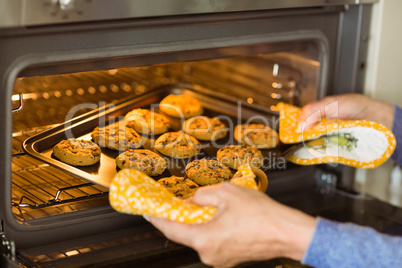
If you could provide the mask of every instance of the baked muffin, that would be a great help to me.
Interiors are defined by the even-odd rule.
[[[145,141],[145,138],[138,134],[135,130],[131,128],[126,126],[125,122],[116,122],[118,123],[111,124],[104,127],[97,127],[92,131],[91,136],[92,140],[98,144],[101,147],[117,150],[135,149],[141,147]]]
[[[235,127],[234,134],[234,138],[239,142],[245,145],[253,146],[260,149],[264,149],[273,148],[277,146],[279,141],[278,134],[276,131],[267,126],[263,124],[240,124]]]
[[[263,156],[260,150],[257,149],[257,148],[245,145],[228,145],[218,150],[217,155],[217,159],[222,163],[233,169],[237,169],[239,166],[250,163],[251,167],[258,168],[263,165]]]
[[[200,152],[201,146],[197,139],[187,134],[182,131],[176,132],[168,132],[161,135],[155,142],[155,149],[164,155],[169,156],[175,158],[189,158],[194,156]]]
[[[204,159],[198,159],[191,162],[187,165],[185,171],[186,177],[190,179],[199,185],[203,186],[206,185],[210,185],[230,180],[232,176],[232,174],[229,168],[223,164],[216,160],[202,158]]]
[[[69,139],[60,141],[59,143],[54,146],[53,151],[53,155],[61,161],[71,165],[78,166],[87,166],[92,165],[100,161],[101,154],[101,150],[99,146],[95,143],[91,141],[83,140],[78,140],[74,138]]]
[[[170,129],[170,125],[169,121],[164,115],[154,112],[149,111],[151,110],[138,108],[131,111],[125,115],[124,120],[127,124],[127,126],[132,128],[138,132],[138,133],[151,135],[152,134],[158,135],[166,132]]]
[[[116,164],[120,169],[129,168],[133,168],[142,172],[149,176],[156,176],[162,174],[167,167],[167,161],[162,157],[158,154],[149,150],[145,149],[130,149],[120,154],[116,159]]]
[[[194,137],[199,140],[209,141],[214,140],[218,140],[224,138],[227,134],[227,127],[217,118],[211,118],[204,116],[198,116],[187,119],[183,124],[183,131]]]
[[[189,118],[195,116],[201,115],[203,113],[203,109],[199,101],[195,98],[191,96],[183,94],[176,95],[170,94],[163,99],[160,103],[160,110],[164,113],[170,116],[177,118]]]
[[[195,182],[187,178],[174,176],[163,178],[159,180],[158,179],[158,183],[162,184],[163,186],[177,197],[181,198],[182,199],[186,199],[194,195],[195,192],[199,187]]]

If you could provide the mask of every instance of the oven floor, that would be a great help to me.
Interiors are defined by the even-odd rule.
[[[89,243],[90,238],[86,238],[81,241],[75,241],[78,246],[54,251],[56,247],[63,248],[62,245],[54,245],[40,249],[41,253],[36,249],[25,250],[22,254],[29,260],[30,264],[39,267],[156,267],[181,267],[186,268],[209,267],[200,263],[196,253],[190,249],[169,241],[149,224],[135,230],[123,230],[123,232],[116,232],[113,238],[103,241],[97,237],[95,242]],[[317,191],[310,191],[298,192],[298,194],[286,194],[274,198],[279,201],[290,206],[300,209],[312,215],[317,215],[341,222],[349,222],[372,227],[381,232],[395,235],[402,234],[402,209],[370,197],[351,194],[339,190],[324,194]],[[287,268],[306,267],[299,263],[285,259],[276,259],[268,261],[244,264],[239,267],[280,267]]]

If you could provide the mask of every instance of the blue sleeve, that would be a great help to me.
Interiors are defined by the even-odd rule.
[[[402,267],[402,237],[392,236],[381,234],[377,232],[372,228],[364,227],[349,223],[338,223],[322,218],[318,218],[316,228],[311,242],[303,258],[302,263],[318,268],[361,267],[369,268],[370,267]]]
[[[397,106],[394,106],[394,118],[392,130],[395,136],[397,145],[395,150],[391,158],[395,160],[398,164],[402,166],[402,109]]]

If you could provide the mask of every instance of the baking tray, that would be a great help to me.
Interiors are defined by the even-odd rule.
[[[216,158],[217,150],[229,144],[237,144],[233,137],[234,127],[238,124],[247,122],[268,124],[272,128],[277,129],[278,121],[278,114],[266,107],[248,103],[226,95],[212,91],[197,85],[176,84],[156,89],[139,96],[125,99],[118,102],[97,109],[77,117],[28,139],[24,143],[24,148],[27,153],[67,172],[75,175],[94,183],[108,188],[114,176],[119,169],[114,161],[120,152],[103,147],[100,161],[92,166],[80,167],[70,165],[60,161],[52,155],[52,149],[60,141],[72,137],[80,139],[91,140],[90,134],[97,125],[106,125],[123,119],[125,114],[136,108],[151,108],[158,112],[157,106],[162,99],[170,94],[184,94],[192,96],[199,100],[204,109],[203,115],[211,117],[219,116],[228,128],[228,135],[224,138],[213,143],[201,141],[202,151],[194,157],[187,159],[177,159],[161,155],[168,161],[168,166],[164,173],[154,178],[158,179],[172,175],[183,176],[186,165],[195,159],[208,158]],[[272,169],[274,161],[279,159],[280,152],[285,150],[285,145],[281,145],[276,148],[261,150],[264,157],[264,164],[263,169]],[[179,131],[184,120],[174,118],[167,116],[171,125],[171,131]],[[143,148],[157,152],[153,147],[153,142],[159,136],[149,137]]]

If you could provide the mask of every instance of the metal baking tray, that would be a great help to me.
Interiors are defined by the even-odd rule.
[[[199,100],[204,109],[203,115],[211,117],[219,116],[228,128],[228,135],[224,138],[213,143],[200,141],[203,147],[200,153],[190,159],[177,159],[161,155],[168,161],[168,167],[164,173],[154,178],[159,179],[173,175],[184,176],[185,167],[191,160],[203,158],[215,158],[218,149],[230,144],[237,144],[233,137],[234,127],[238,124],[248,122],[269,124],[270,128],[277,129],[278,125],[278,114],[269,108],[253,104],[195,85],[178,84],[162,87],[136,97],[127,98],[115,103],[99,108],[70,120],[53,128],[27,139],[24,143],[24,148],[27,153],[67,172],[78,176],[101,186],[109,187],[112,179],[119,169],[116,165],[115,160],[119,152],[111,149],[103,148],[100,162],[91,166],[81,167],[73,166],[60,161],[52,155],[52,149],[60,141],[71,137],[90,140],[90,134],[97,125],[106,125],[111,122],[115,122],[123,119],[125,114],[136,108],[146,108],[157,107],[153,110],[158,112],[157,106],[162,99],[170,94],[188,94]],[[280,145],[276,148],[261,150],[265,159],[264,166],[272,168],[271,160],[280,155],[284,145]],[[184,120],[173,118],[167,116],[170,121],[172,131],[179,131]],[[148,139],[143,148],[155,151],[152,145],[157,136]]]

